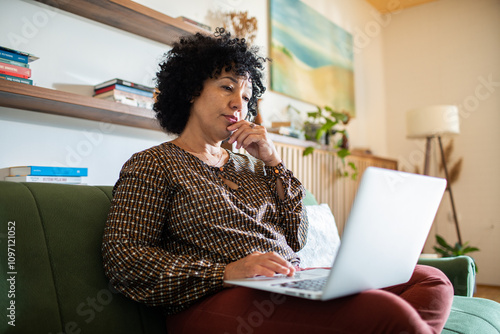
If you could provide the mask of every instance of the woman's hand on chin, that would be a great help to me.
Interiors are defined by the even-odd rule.
[[[232,132],[228,140],[229,145],[235,143],[237,149],[243,148],[252,156],[263,161],[266,165],[275,166],[281,162],[281,158],[275,148],[270,138],[269,139],[265,127],[251,123],[245,120],[241,120],[227,127],[227,130]]]

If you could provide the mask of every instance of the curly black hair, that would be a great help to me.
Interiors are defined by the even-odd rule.
[[[153,109],[161,126],[167,133],[178,134],[182,133],[188,121],[192,99],[200,95],[205,81],[210,78],[216,77],[221,74],[222,70],[232,71],[237,75],[248,75],[252,83],[252,96],[248,104],[248,113],[250,117],[255,117],[257,113],[257,100],[266,91],[263,82],[264,63],[268,59],[258,55],[259,47],[247,45],[246,39],[234,38],[222,28],[217,28],[213,37],[199,33],[186,37],[181,38],[165,56],[156,75],[156,80],[158,93]]]

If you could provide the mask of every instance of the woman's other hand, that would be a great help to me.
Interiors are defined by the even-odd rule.
[[[274,252],[263,253],[261,252],[255,252],[237,261],[227,264],[224,275],[224,280],[247,278],[258,276],[262,276],[271,277],[277,274],[282,274],[288,276],[293,276],[295,272],[295,269],[293,265],[278,254]]]

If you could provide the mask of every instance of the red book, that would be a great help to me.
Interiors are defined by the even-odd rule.
[[[154,95],[153,91],[144,91],[144,90],[118,84],[117,84],[109,86],[94,91],[94,95],[98,95],[112,90],[118,90],[137,94],[142,96],[153,97]]]
[[[0,73],[19,77],[23,78],[27,78],[26,79],[31,77],[31,70],[32,69],[23,67],[0,62]]]

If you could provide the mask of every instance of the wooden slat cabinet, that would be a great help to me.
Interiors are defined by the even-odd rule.
[[[355,180],[349,177],[341,177],[339,171],[343,166],[341,162],[332,151],[321,149],[317,149],[310,155],[303,157],[301,152],[312,143],[293,140],[285,137],[272,135],[272,139],[285,164],[303,184],[305,188],[312,192],[315,196],[319,203],[324,203],[328,204],[334,215],[339,233],[342,234],[344,227],[358,188],[359,182],[364,171],[367,167],[372,166],[380,167],[390,169],[397,169],[397,161],[370,155],[353,154],[347,157],[345,163],[353,162],[356,166],[359,174]]]
[[[356,165],[358,172],[358,177],[354,180],[348,177],[337,177],[334,182],[335,200],[333,203],[332,210],[334,213],[339,232],[342,233],[353,203],[363,172],[370,166],[397,170],[397,160],[394,160],[370,155],[352,154],[346,158],[346,162],[352,162]]]

